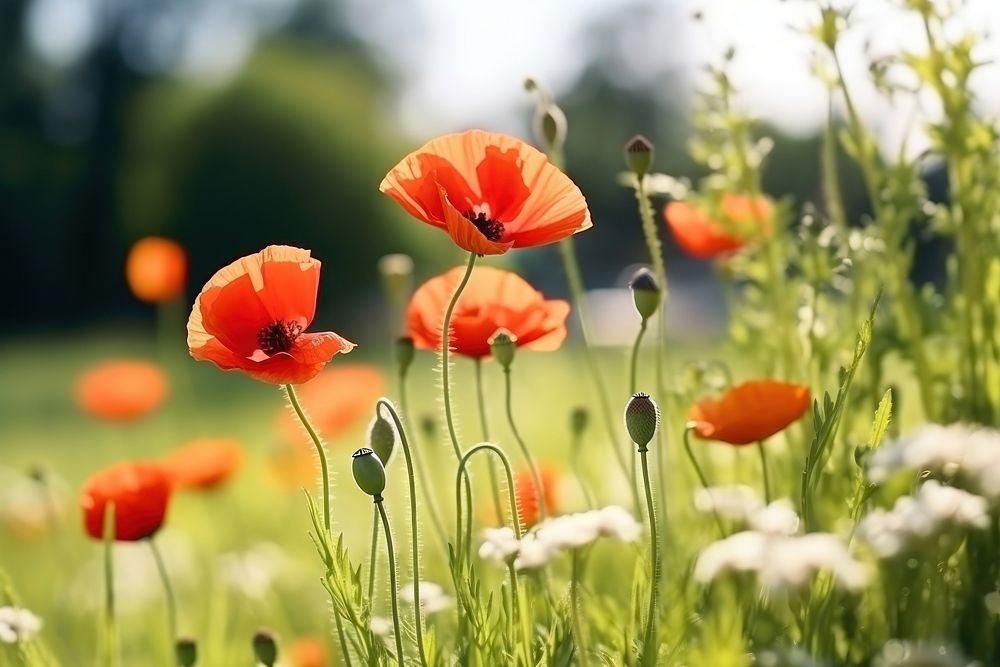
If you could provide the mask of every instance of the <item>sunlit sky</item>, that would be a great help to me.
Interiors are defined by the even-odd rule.
[[[793,133],[813,132],[826,117],[826,91],[812,73],[812,43],[801,31],[817,17],[819,3],[806,0],[480,0],[346,0],[347,19],[397,83],[396,109],[404,127],[416,137],[478,124],[502,130],[523,130],[529,101],[521,86],[526,75],[538,77],[558,94],[568,91],[590,59],[600,56],[627,80],[660,88],[669,74],[676,90],[658,90],[663,97],[684,103],[700,81],[702,65],[718,61],[729,46],[737,50],[732,72],[746,110]],[[138,69],[171,69],[180,75],[218,82],[236,70],[250,52],[257,33],[278,28],[290,15],[298,0],[207,0],[192,4],[168,4],[144,34],[125,35],[122,47]],[[935,114],[934,100],[899,99],[892,108],[870,86],[867,69],[871,56],[924,47],[918,18],[897,9],[902,0],[855,0],[853,27],[842,43],[841,56],[857,103],[869,122],[881,130],[885,150],[895,149],[915,114]],[[40,56],[56,64],[71,62],[86,50],[101,22],[96,17],[114,7],[118,0],[35,0],[26,20],[29,42]],[[956,33],[971,28],[996,35],[978,53],[980,61],[1000,61],[1000,0],[964,0],[953,29]],[[1000,65],[992,64],[978,71],[975,80],[982,113],[1000,112]],[[592,32],[619,20],[626,27],[616,34],[611,48],[596,53]],[[158,41],[174,49],[170,62],[157,62],[157,53],[170,53],[170,48],[155,49]],[[912,140],[911,151],[922,150],[921,142]],[[691,18],[700,11],[702,21]]]

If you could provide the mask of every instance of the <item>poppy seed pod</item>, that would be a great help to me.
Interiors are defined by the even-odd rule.
[[[637,445],[640,452],[645,451],[649,443],[655,434],[659,424],[659,408],[648,394],[640,392],[633,395],[626,406],[625,415],[626,426],[631,439]]]
[[[396,437],[395,429],[390,421],[378,414],[372,422],[369,429],[368,443],[369,447],[375,454],[383,464],[384,467],[388,465],[394,452]]]
[[[197,645],[195,640],[190,638],[178,638],[175,644],[175,651],[177,662],[180,667],[193,667],[197,661]]]
[[[635,307],[642,319],[646,320],[656,312],[660,305],[661,289],[653,273],[648,268],[641,268],[634,273],[629,283]]]
[[[401,374],[405,374],[408,370],[415,356],[415,347],[413,338],[409,336],[404,336],[397,339],[395,346],[395,356],[397,365]]]
[[[277,659],[278,650],[276,641],[273,633],[265,629],[261,629],[256,632],[253,637],[252,642],[254,653],[258,662],[268,667],[273,667]]]
[[[640,178],[649,172],[653,158],[654,146],[647,138],[642,135],[636,135],[625,144],[625,160],[628,167],[636,176]]]
[[[386,485],[386,479],[384,467],[381,461],[371,448],[360,448],[352,456],[352,470],[357,486],[365,493],[374,497],[376,501],[381,500],[381,495]]]
[[[516,343],[517,337],[507,330],[500,328],[490,337],[489,342],[493,356],[504,369],[508,369],[513,360],[516,347]]]

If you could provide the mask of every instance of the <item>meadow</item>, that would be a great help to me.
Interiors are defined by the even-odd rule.
[[[601,233],[563,155],[574,125],[539,81],[524,84],[536,107],[531,140],[478,129],[437,136],[402,156],[372,188],[465,257],[464,263],[427,280],[407,255],[386,256],[377,267],[389,331],[360,341],[316,304],[339,276],[318,251],[275,243],[220,267],[188,300],[187,250],[169,239],[143,238],[133,246],[120,280],[158,316],[156,331],[105,326],[77,334],[11,338],[0,350],[0,666],[239,665],[596,665],[966,667],[1000,665],[1000,125],[977,112],[969,81],[977,69],[977,34],[954,35],[947,10],[922,0],[903,3],[926,29],[926,52],[894,54],[872,65],[872,77],[885,95],[929,95],[941,110],[923,125],[930,147],[922,155],[886,155],[855,109],[836,54],[850,14],[820,4],[812,34],[832,110],[821,148],[823,188],[810,202],[771,198],[762,186],[772,142],[736,103],[730,52],[710,70],[692,113],[691,154],[708,175],[695,182],[658,172],[656,146],[639,134],[622,146],[618,183],[635,197],[634,219],[647,251],[623,292],[634,306],[629,345],[595,345],[592,318],[608,316],[586,299],[587,269],[576,257],[574,235]],[[667,235],[692,259],[711,264],[727,298],[725,335],[692,342],[683,322],[664,318],[674,270],[663,258]],[[545,245],[569,298],[547,297],[503,263],[501,256]],[[914,283],[916,238],[931,235],[946,248],[939,282]],[[838,165],[844,159],[863,183],[870,211],[852,220],[844,209]],[[926,181],[933,168],[947,174],[947,198],[931,198]]]

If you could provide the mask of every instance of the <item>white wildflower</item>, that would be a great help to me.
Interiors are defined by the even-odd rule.
[[[642,532],[642,526],[626,509],[616,505],[611,505],[596,511],[595,524],[600,535],[617,539],[626,542],[634,542],[638,540]]]
[[[379,616],[372,616],[370,623],[370,629],[372,633],[381,638],[387,638],[392,634],[393,628],[392,620],[388,618]]]
[[[749,531],[742,531],[710,545],[699,555],[693,576],[700,582],[707,583],[729,573],[755,573],[764,587],[774,589],[797,588],[804,586],[820,571],[829,571],[838,584],[849,589],[862,588],[867,581],[867,573],[862,564],[851,556],[845,543],[837,536],[826,533],[813,533],[795,536]]]
[[[535,533],[538,539],[554,550],[570,550],[582,547],[593,543],[599,536],[596,512],[584,512],[547,519],[536,528]]]
[[[479,557],[484,560],[493,560],[499,562],[505,562],[511,557],[517,554],[519,547],[519,543],[513,530],[507,526],[499,528],[488,528],[483,531],[484,540],[478,552]]]
[[[793,535],[797,533],[800,525],[800,519],[794,508],[793,504],[787,499],[778,499],[752,513],[748,518],[748,524],[753,530],[768,534]]]
[[[558,549],[549,542],[543,539],[536,533],[528,533],[521,539],[518,555],[514,562],[514,567],[519,570],[536,569],[543,567],[558,553]]]
[[[744,522],[748,521],[750,516],[764,507],[763,503],[755,490],[745,485],[732,485],[728,486],[717,486],[698,489],[694,495],[694,506],[701,513],[713,513],[723,517]]]
[[[0,642],[12,644],[27,640],[39,632],[42,626],[42,622],[40,618],[27,609],[10,606],[0,607]]]
[[[421,608],[425,614],[432,614],[449,608],[454,605],[452,599],[446,594],[441,586],[433,582],[420,581],[420,596]],[[405,603],[412,605],[415,601],[414,583],[410,583],[401,588],[398,595],[399,599]]]
[[[934,480],[930,480],[922,485],[914,496],[899,497],[891,510],[877,509],[865,516],[859,524],[858,533],[874,550],[877,554],[885,558],[894,556],[917,543],[934,537],[951,528],[972,528],[981,529],[988,526],[988,505],[985,499],[960,489],[945,486]]]

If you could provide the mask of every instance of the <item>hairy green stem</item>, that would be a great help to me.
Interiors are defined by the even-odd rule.
[[[439,538],[439,544],[445,544],[447,540],[445,530],[429,480],[422,456],[418,454],[419,447],[413,447],[412,456],[415,469],[428,512],[431,518],[432,525]],[[399,376],[399,385],[400,407],[402,421],[408,424],[413,424],[408,407],[408,393],[406,387],[406,372],[401,372]]]
[[[689,427],[684,430],[683,439],[684,447],[689,460],[703,488],[708,492],[709,486],[707,479],[690,446],[689,434],[692,429]],[[720,537],[725,537],[725,530],[720,517],[713,506],[712,512],[719,531]]]
[[[482,360],[477,357],[473,359],[477,402],[483,442],[490,441],[490,433],[485,404],[485,395],[482,377]],[[493,465],[488,465],[489,480],[498,526],[504,523],[502,508],[502,502],[500,496],[499,481]]]
[[[285,384],[284,388],[289,402],[313,443],[320,462],[322,482],[324,518],[324,527],[329,532],[331,528],[331,507],[329,469],[325,448],[317,432],[309,420],[301,406],[295,389],[292,384]]]
[[[571,615],[576,644],[576,653],[580,667],[588,667],[589,659],[584,632],[584,626],[580,617],[580,605],[579,594],[581,575],[580,550],[575,548],[572,552],[571,569]]]
[[[368,598],[374,605],[374,595],[375,575],[377,567],[377,552],[379,537],[379,518],[377,514],[373,513],[372,530],[370,548],[368,588]]]
[[[404,667],[404,655],[402,641],[402,627],[399,619],[398,604],[398,585],[393,542],[388,518],[384,508],[382,496],[375,496],[375,505],[381,518],[383,529],[386,539],[391,592],[390,596],[394,631],[394,637],[397,655],[397,662],[400,667]]]
[[[652,666],[656,664],[657,650],[657,621],[656,604],[659,593],[660,566],[659,561],[659,547],[656,520],[649,473],[646,447],[642,445],[639,449],[650,531],[650,590],[641,663],[645,666]]]
[[[513,415],[512,406],[512,383],[510,366],[504,369],[505,383],[505,397],[506,413],[509,426],[528,465],[532,479],[540,519],[545,519],[547,515],[546,499],[539,469],[516,425]]]
[[[766,504],[770,504],[772,495],[769,477],[768,464],[764,445],[764,441],[758,441],[757,445],[763,477],[763,484],[765,500]]]

